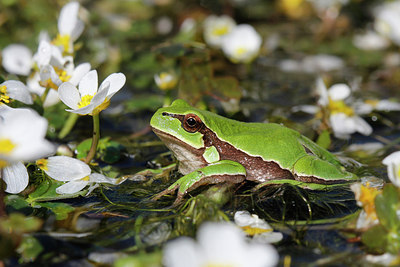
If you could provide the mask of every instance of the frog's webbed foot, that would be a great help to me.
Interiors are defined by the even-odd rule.
[[[246,174],[245,168],[240,164],[236,162],[227,160],[223,160],[207,166],[206,166],[184,176],[179,179],[165,190],[159,193],[151,199],[156,200],[167,194],[171,193],[178,189],[177,197],[173,205],[174,206],[180,203],[184,196],[189,192],[195,189],[200,186],[210,184],[222,183],[223,182],[238,183],[242,182],[245,178]]]

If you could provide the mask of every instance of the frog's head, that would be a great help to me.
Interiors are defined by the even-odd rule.
[[[178,99],[173,102],[171,106],[161,108],[155,113],[151,119],[150,124],[154,132],[167,144],[173,139],[177,142],[183,143],[187,146],[197,149],[204,148],[204,143],[202,138],[203,134],[199,132],[203,126],[204,117],[203,112],[191,106],[185,100]]]
[[[202,156],[204,152],[205,147],[203,139],[204,121],[206,118],[208,113],[193,107],[183,100],[180,99],[173,102],[171,106],[161,108],[152,116],[150,123],[152,129],[157,135],[174,154],[180,163],[179,168],[180,172],[184,174],[189,173],[198,168],[205,166],[206,162]]]

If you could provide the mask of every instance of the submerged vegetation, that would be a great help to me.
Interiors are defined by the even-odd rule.
[[[0,43],[1,55],[0,88],[0,266],[73,264],[79,266],[365,266],[400,265],[400,133],[399,129],[400,93],[400,62],[399,43],[400,1],[356,0],[280,0],[176,1],[172,0],[100,1],[1,0],[0,5]],[[253,182],[206,184],[182,195],[182,201],[174,203],[176,196],[172,191],[161,198],[159,194],[182,178],[176,158],[152,132],[149,126],[150,118],[159,108],[170,106],[175,99],[183,99],[198,109],[211,111],[239,121],[281,124],[298,131],[335,155],[349,172],[356,174],[361,180],[350,184],[314,186],[310,183],[291,180],[275,180],[260,184]],[[209,150],[205,160],[214,162],[215,154]]]

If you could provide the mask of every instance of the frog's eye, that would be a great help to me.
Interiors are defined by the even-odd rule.
[[[199,131],[203,125],[201,120],[197,115],[193,114],[186,114],[182,122],[182,125],[185,130],[191,133],[193,133]]]

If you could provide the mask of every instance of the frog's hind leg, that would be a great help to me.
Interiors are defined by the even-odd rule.
[[[293,167],[293,172],[295,175],[295,179],[298,181],[309,183],[323,184],[327,185],[344,183],[348,182],[357,181],[358,177],[354,174],[346,171],[344,167],[335,165],[327,161],[321,159],[312,155],[305,155],[296,161]]]
[[[153,197],[153,200],[156,200],[165,195],[173,192],[178,188],[178,193],[174,205],[178,204],[187,193],[195,189],[200,186],[210,184],[223,183],[221,182],[239,183],[243,181],[246,176],[246,172],[244,167],[240,164],[236,162],[228,160],[223,160],[199,169],[182,177],[165,190]]]

